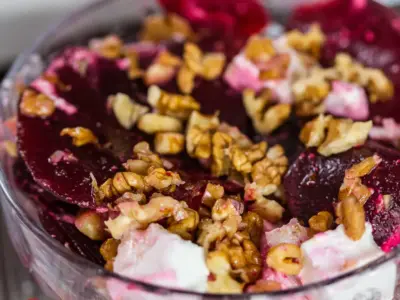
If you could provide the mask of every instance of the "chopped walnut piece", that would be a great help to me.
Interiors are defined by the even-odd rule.
[[[196,44],[192,43],[186,43],[184,46],[184,51],[183,58],[184,56],[184,61],[188,69],[189,69],[196,74],[203,74],[203,53],[199,47]]]
[[[147,69],[145,75],[145,82],[147,85],[158,84],[166,82],[170,80],[174,75],[176,71],[176,68],[180,66],[182,62],[180,58],[172,54],[166,50],[164,50],[159,54],[151,65]]]
[[[92,144],[97,145],[99,144],[98,139],[90,129],[82,127],[76,127],[72,128],[65,128],[60,132],[60,136],[64,136],[67,135],[71,137],[72,137],[72,141],[75,146],[79,147],[88,144]]]
[[[200,110],[200,104],[192,97],[188,95],[184,95],[174,94],[168,93],[162,90],[158,86],[152,85],[148,91],[148,101],[151,106],[156,109],[158,113],[172,117],[184,120],[188,119],[192,112]]]
[[[291,111],[291,105],[283,103],[281,104],[277,104],[270,107],[259,120],[258,118],[253,119],[253,124],[257,131],[263,134],[268,134],[272,132],[278,128],[289,118]]]
[[[288,119],[291,112],[291,108],[290,104],[277,104],[272,106],[267,109],[267,106],[270,101],[271,97],[271,92],[267,89],[262,92],[260,96],[256,97],[255,92],[250,89],[246,89],[243,93],[243,101],[246,111],[248,115],[252,120],[253,124],[257,131],[263,134],[267,134],[272,132],[284,123]]]
[[[303,52],[312,56],[317,59],[318,59],[320,55],[320,51],[326,39],[322,31],[321,30],[319,25],[313,24],[305,34],[297,30],[293,30],[286,34],[287,40],[288,45],[298,51]]]
[[[308,77],[302,78],[293,83],[292,87],[292,91],[295,99],[296,114],[300,116],[309,116],[321,113],[323,113],[325,108],[324,109],[323,101],[327,96],[331,89],[329,82],[322,76],[318,72],[314,72]]]
[[[308,222],[310,227],[313,231],[317,233],[320,232],[324,232],[328,230],[332,227],[333,221],[333,217],[330,212],[326,211],[322,211],[318,213],[318,214],[311,217]]]
[[[103,220],[100,215],[93,211],[85,211],[79,213],[76,217],[75,222],[75,226],[80,232],[88,237],[92,240],[100,241],[105,239],[105,233]]]
[[[95,51],[102,56],[106,58],[113,59],[115,59],[121,56],[123,48],[123,42],[118,36],[114,35],[109,35],[101,39],[95,39],[90,42],[89,47],[91,49]]]
[[[273,247],[268,251],[267,258],[267,262],[268,266],[279,272],[281,272],[287,275],[298,275],[302,268],[302,255],[300,247],[294,244],[284,243],[277,245]]]
[[[217,184],[207,183],[207,185],[204,194],[202,198],[202,204],[209,208],[213,207],[217,199],[221,199],[224,195],[224,190],[223,186]]]
[[[147,113],[140,118],[138,122],[137,127],[142,131],[148,134],[154,134],[158,132],[178,132],[182,131],[182,124],[180,120],[169,116],[166,116],[155,113]]]
[[[201,159],[206,159],[210,158],[212,149],[212,138],[211,131],[216,130],[219,125],[219,119],[217,114],[211,115],[204,115],[196,111],[193,111],[188,121],[187,129],[186,142],[186,148],[187,152],[191,157],[195,157]]]
[[[147,163],[149,166],[158,167],[163,167],[163,162],[159,156],[155,153],[150,150],[150,145],[146,142],[140,142],[134,146],[133,151],[133,152],[138,158],[140,160]]]
[[[259,197],[249,208],[250,211],[256,213],[261,217],[266,220],[272,223],[276,223],[281,220],[285,209],[277,201],[264,198],[265,197]]]
[[[186,66],[181,67],[179,71],[178,70],[177,80],[177,84],[181,92],[185,94],[189,94],[193,91],[195,82],[194,83],[195,79],[196,73],[194,72],[189,68],[185,65]]]
[[[345,232],[347,236],[351,239],[355,241],[360,240],[365,231],[365,212],[362,204],[357,200],[355,196],[349,196],[340,200],[336,208],[336,214],[339,218],[339,222],[344,225]]]
[[[236,127],[230,125],[224,122],[218,126],[217,131],[228,134],[233,140],[233,141],[239,148],[243,149],[248,148],[252,146],[252,141]]]
[[[32,90],[27,90],[22,94],[22,99],[19,106],[20,108],[21,114],[31,117],[38,117],[45,118],[51,116],[55,111],[56,107],[54,101],[45,95],[43,94],[39,94]]]
[[[234,294],[238,294],[242,292],[244,285],[238,282],[231,277],[230,273],[232,269],[229,259],[228,254],[223,251],[214,251],[208,253],[206,260],[207,266],[214,278],[208,281],[208,292],[213,293],[220,293],[227,294],[225,293]]]
[[[364,144],[368,136],[369,131],[372,127],[372,121],[362,122],[354,122],[349,119],[331,119],[328,124],[328,132],[326,138],[322,144],[318,148],[318,152],[324,156],[328,156],[346,151],[352,148],[352,147]]]
[[[254,164],[252,170],[252,180],[256,183],[257,187],[262,189],[266,191],[272,191],[272,193],[276,190],[277,186],[281,184],[282,176],[286,172],[288,164],[288,160],[285,155],[284,150],[281,145],[276,145],[268,150],[267,155],[264,159]],[[275,189],[270,189],[269,187],[270,185],[275,186]],[[264,196],[269,194],[263,193]]]
[[[139,104],[134,102],[127,94],[119,93],[114,96],[109,97],[112,107],[114,113],[120,125],[125,128],[129,129],[133,127],[141,116],[145,114],[149,111],[148,107]]]
[[[146,185],[153,187],[158,190],[163,191],[174,191],[176,188],[176,186],[184,183],[181,179],[178,173],[174,172],[168,171],[162,168],[150,168],[148,175],[144,177],[144,181]]]
[[[114,259],[117,255],[118,247],[120,243],[121,242],[117,240],[112,238],[110,238],[105,241],[102,244],[100,248],[100,253],[105,261],[106,261],[105,268],[110,271],[113,271],[113,263]]]
[[[185,143],[184,135],[179,133],[157,133],[154,141],[155,151],[161,154],[171,154],[169,155],[177,154],[183,151]]]
[[[271,39],[266,38],[258,36],[254,36],[250,37],[245,47],[244,52],[244,53],[247,58],[255,63],[260,63],[267,62],[276,52],[273,46],[273,43]]]
[[[263,220],[260,216],[260,215],[254,212],[250,211],[249,211],[244,214],[242,218],[242,222],[246,225],[245,229],[244,229],[249,235],[250,240],[257,246],[261,245],[260,244],[261,237],[263,233]]]
[[[256,162],[260,160],[265,156],[267,149],[268,146],[266,142],[264,141],[261,142],[253,145],[248,148],[245,149],[245,154],[250,162],[252,163]]]
[[[140,69],[139,61],[139,57],[135,50],[128,50],[130,51],[125,51],[125,55],[129,62],[128,75],[131,80],[136,79],[142,77],[143,73],[143,70]]]
[[[168,14],[167,16],[159,15],[153,15],[146,18],[144,22],[143,29],[140,34],[141,39],[144,40],[158,42],[166,40],[169,40],[174,37],[178,36],[182,37],[186,39],[192,39],[194,36],[192,29],[187,21],[183,18],[175,14]]]
[[[259,77],[260,80],[272,80],[285,78],[290,62],[290,55],[287,53],[279,53],[281,54],[277,54],[272,57],[265,63],[261,66],[261,71]]]
[[[329,123],[332,118],[330,115],[326,116],[321,114],[311,121],[307,122],[305,126],[301,130],[299,138],[304,143],[306,147],[317,147],[322,144],[326,136],[325,130],[327,129]]]
[[[204,56],[203,62],[202,60],[203,66],[203,71],[202,75],[205,79],[210,80],[214,80],[219,77],[222,73],[225,63],[226,59],[224,54],[220,53],[209,53]]]
[[[186,240],[192,240],[200,220],[199,215],[196,211],[189,208],[185,208],[186,213],[187,215],[188,216],[180,220],[177,220],[173,218],[170,219],[168,223],[168,231],[177,234]]]
[[[232,165],[238,173],[246,174],[250,173],[252,169],[252,165],[245,152],[237,146],[232,147],[232,148],[230,152],[230,156],[232,163]]]
[[[214,222],[210,219],[201,219],[199,225],[199,231],[198,235],[197,244],[198,244],[205,248],[205,251],[208,251],[212,244],[217,241],[221,241],[226,235],[226,231],[224,227],[221,222]]]
[[[215,132],[212,138],[212,155],[213,159],[211,169],[213,175],[219,177],[224,175],[228,175],[231,167],[231,162],[228,151],[232,144],[232,138],[228,135],[224,133],[220,132]]]

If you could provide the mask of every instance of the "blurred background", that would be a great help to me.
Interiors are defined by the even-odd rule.
[[[7,71],[15,57],[25,48],[32,44],[39,34],[45,30],[49,25],[58,20],[73,10],[97,0],[0,0],[0,81]],[[21,265],[13,251],[2,225],[1,214],[0,215],[0,299],[9,300],[46,300],[31,278],[28,271]],[[298,4],[299,0],[261,0],[267,4],[281,10],[296,3]],[[392,6],[400,10],[400,0],[377,0],[381,3]],[[305,0],[311,2],[320,0]]]

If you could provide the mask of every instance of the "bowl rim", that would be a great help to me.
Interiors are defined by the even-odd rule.
[[[20,221],[38,238],[45,244],[53,249],[67,259],[87,266],[91,268],[95,271],[96,277],[103,277],[118,280],[128,284],[137,286],[148,292],[157,291],[158,293],[167,295],[173,293],[190,296],[211,297],[214,299],[225,299],[228,297],[232,299],[241,299],[251,296],[270,296],[273,298],[283,296],[290,296],[295,294],[308,292],[317,289],[326,287],[354,276],[361,275],[377,268],[389,261],[397,257],[400,253],[400,247],[397,247],[365,265],[335,277],[293,288],[265,293],[261,292],[256,293],[228,294],[220,294],[204,293],[173,288],[169,288],[129,278],[107,270],[96,264],[69,250],[56,240],[51,237],[44,229],[39,227],[24,211],[24,208],[15,200],[16,196],[10,187],[6,173],[2,166],[0,168],[0,187],[6,199],[16,213]],[[83,17],[87,14],[110,3],[110,0],[100,0],[87,4],[67,15],[57,22],[55,22],[35,40],[30,46],[20,53],[13,63],[3,80],[0,86],[0,97],[3,97],[12,91],[7,83],[14,80],[23,66],[27,63],[29,59],[46,39],[57,33],[57,30],[70,23],[76,18]],[[0,114],[4,111],[3,105],[0,105]],[[113,2],[118,1],[122,0],[114,0]]]

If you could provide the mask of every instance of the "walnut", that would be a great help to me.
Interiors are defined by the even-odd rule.
[[[257,246],[261,245],[260,244],[261,237],[263,233],[263,219],[256,213],[251,211],[247,211],[242,217],[242,221],[246,226],[244,230],[248,232],[250,240]]]
[[[326,211],[320,211],[322,212],[318,212],[318,214],[311,217],[308,222],[310,227],[313,231],[317,233],[320,232],[324,232],[328,230],[332,227],[333,221],[333,217],[330,212]]]
[[[19,106],[22,115],[33,117],[37,117],[46,118],[52,115],[55,111],[56,107],[54,101],[48,97],[43,94],[39,94],[32,90],[27,90],[22,94],[22,99]]]
[[[252,120],[253,125],[256,129],[258,131],[263,134],[267,134],[272,132],[284,123],[288,118],[290,114],[291,110],[291,106],[288,104],[277,104],[267,108],[268,103],[270,102],[271,96],[271,92],[267,89],[262,92],[260,96],[256,97],[254,91],[250,89],[246,89],[243,93],[243,101],[246,111],[248,115]]]
[[[276,52],[273,46],[273,43],[271,39],[265,38],[258,36],[254,36],[250,37],[244,49],[244,53],[247,58],[255,63],[260,63],[267,62]]]
[[[261,66],[261,69],[259,77],[260,80],[272,80],[281,79],[286,77],[287,72],[290,62],[290,55],[287,53],[279,53],[281,54],[277,54],[272,57],[265,63]]]
[[[133,151],[133,152],[138,158],[140,160],[147,163],[150,166],[159,167],[163,167],[163,162],[159,156],[150,150],[150,145],[146,142],[140,142],[134,146]]]
[[[131,80],[139,78],[143,76],[143,70],[140,69],[139,58],[139,57],[136,51],[129,49],[131,50],[125,50],[125,55],[127,59],[129,62],[128,75]]]
[[[178,36],[182,37],[186,39],[191,39],[195,36],[188,22],[183,18],[175,14],[168,14],[167,16],[157,15],[150,16],[145,19],[144,23],[143,28],[140,34],[141,39],[144,40],[158,42],[166,40],[169,40],[174,37]]]
[[[272,223],[276,223],[281,220],[285,209],[283,208],[281,204],[274,200],[267,199],[264,197],[260,197],[256,199],[256,200],[249,208],[249,210],[257,214],[264,219]]]
[[[195,80],[196,73],[189,68],[185,65],[179,69],[179,71],[177,77],[177,84],[181,92],[185,94],[191,94],[194,88]]]
[[[277,245],[273,247],[268,251],[267,258],[267,265],[277,271],[283,273],[287,275],[298,275],[302,268],[302,255],[300,247],[294,244],[283,243]]]
[[[102,56],[106,58],[113,59],[119,58],[121,56],[123,48],[123,42],[118,36],[114,35],[109,35],[102,39],[95,39],[90,42],[89,47],[90,48],[95,51]]]
[[[187,152],[191,157],[195,157],[201,159],[206,159],[210,158],[211,154],[212,146],[212,140],[211,131],[214,131],[219,125],[219,120],[217,115],[204,115],[194,111],[191,115],[188,121],[186,140],[186,148]]]
[[[283,104],[277,104],[270,107],[261,117],[261,119],[257,118],[253,119],[253,124],[257,131],[263,134],[268,134],[272,132],[278,128],[289,118],[291,111],[291,105],[282,103]]]
[[[323,104],[323,100],[327,97],[331,89],[330,83],[318,72],[312,72],[309,77],[302,78],[294,82],[292,86],[292,90],[295,100],[296,114],[300,116],[309,116],[317,114],[324,112],[325,108]]]
[[[217,199],[221,199],[224,195],[224,190],[223,186],[217,184],[207,183],[207,185],[204,193],[202,199],[202,204],[209,208],[213,207]]]
[[[355,241],[360,240],[363,235],[365,231],[365,212],[363,206],[363,204],[358,201],[355,196],[351,195],[340,200],[336,208],[336,214],[339,219],[339,223],[343,223],[346,235],[351,239]]]
[[[216,242],[217,241],[221,241],[226,235],[226,231],[224,227],[221,222],[218,221],[214,222],[210,219],[201,219],[199,225],[199,231],[198,235],[197,244],[201,245],[207,251],[211,248],[212,244]]]
[[[263,193],[263,195],[267,195],[274,192],[281,183],[282,177],[286,171],[288,164],[288,160],[285,155],[284,150],[281,145],[276,145],[268,150],[267,155],[264,159],[254,164],[252,170],[252,178],[258,187],[266,191],[268,193]],[[270,185],[275,186],[275,189],[270,189],[269,187]]]
[[[160,64],[165,66],[178,67],[182,64],[182,60],[177,56],[173,54],[166,50],[163,50],[157,57],[155,60],[156,65],[157,64]]]
[[[248,291],[254,293],[262,293],[281,290],[281,284],[278,282],[270,280],[258,280],[256,283],[248,288]]]
[[[255,282],[258,278],[261,270],[261,266],[262,262],[261,256],[257,248],[251,240],[247,238],[240,241],[233,239],[226,239],[217,245],[216,250],[218,251],[222,251],[228,254],[230,264],[232,268],[231,275],[233,277],[240,282],[251,283]]]
[[[105,268],[109,271],[113,271],[113,263],[114,259],[117,255],[118,247],[120,243],[121,242],[117,240],[112,238],[110,238],[103,242],[100,248],[100,253],[105,261],[106,261]]]
[[[194,210],[187,208],[185,210],[187,215],[188,216],[180,220],[177,220],[173,218],[170,219],[168,223],[168,231],[177,234],[186,240],[192,240],[195,232],[199,223],[199,214]]]
[[[147,176],[144,177],[144,182],[149,186],[153,187],[158,190],[163,191],[174,191],[177,185],[180,185],[184,183],[181,179],[178,173],[174,172],[168,171],[162,168],[150,168]]]
[[[241,208],[239,207],[240,203],[235,200],[227,198],[228,199],[219,198],[221,199],[216,200],[216,201],[212,208],[212,219],[215,221],[221,221],[225,220],[231,216],[235,216],[239,215],[243,212]]]
[[[386,101],[392,98],[394,94],[394,85],[382,71],[377,69],[366,69],[366,75],[368,79],[368,82],[366,86],[370,95],[370,99],[371,103],[375,103],[379,101]]]
[[[146,85],[160,84],[163,83],[167,82],[172,79],[176,72],[174,67],[162,65],[163,64],[153,64],[148,67],[144,76],[144,80]]]
[[[157,196],[150,199],[148,203],[142,205],[137,202],[130,201],[126,202],[120,202],[117,206],[121,213],[119,216],[114,219],[109,219],[105,223],[113,238],[120,239],[125,231],[129,228],[136,229],[144,229],[150,224],[172,216],[177,222],[188,217],[187,206],[185,202],[180,202],[168,196]]]
[[[251,172],[252,168],[252,165],[245,152],[237,146],[232,147],[232,148],[230,152],[230,157],[232,162],[232,166],[236,169],[235,170],[243,174],[247,174]]]
[[[306,147],[317,147],[322,144],[324,140],[326,135],[325,131],[327,128],[329,123],[332,118],[330,115],[326,116],[321,114],[311,121],[307,122],[305,126],[301,130],[299,138],[304,143]]]
[[[354,122],[349,119],[331,119],[328,124],[328,132],[326,137],[324,141],[318,148],[318,152],[324,156],[328,156],[346,151],[350,149],[355,146],[364,144],[364,143],[368,137],[369,132],[372,127],[372,121],[362,122]]]
[[[319,25],[313,23],[305,34],[297,30],[293,30],[286,34],[287,40],[288,45],[298,51],[303,52],[312,56],[317,59],[318,59],[320,55],[320,51],[326,39],[322,31],[321,30]]]
[[[238,294],[242,292],[244,285],[238,282],[231,277],[230,273],[232,269],[229,259],[228,254],[223,251],[214,251],[208,253],[206,260],[207,266],[213,277],[214,278],[208,281],[208,292],[213,293],[218,293],[227,294],[225,293],[234,294]]]
[[[151,164],[145,161],[138,159],[128,159],[123,165],[126,170],[132,172],[136,173],[143,176],[148,174],[148,170],[150,168]],[[162,166],[161,164],[160,167]]]
[[[196,74],[203,74],[203,59],[204,55],[200,48],[195,44],[191,43],[186,43],[184,46],[184,53],[183,55],[184,61],[188,69],[189,69]]]
[[[97,197],[100,201],[106,198],[112,198],[123,194],[126,192],[134,190],[137,191],[147,191],[151,188],[145,184],[143,176],[132,172],[117,172],[114,177],[106,180],[99,188]]]
[[[179,133],[157,133],[154,141],[155,151],[161,154],[177,154],[183,151],[185,142],[184,137],[184,135]]]
[[[345,176],[342,184],[340,188],[338,197],[339,201],[347,197],[353,195],[363,206],[367,200],[368,200],[372,193],[367,186],[363,185],[360,178],[368,174],[381,162],[381,158],[377,155],[375,155],[365,159],[359,163],[354,165],[349,169],[345,171]]]
[[[245,153],[245,154],[250,162],[252,163],[256,162],[260,160],[265,156],[267,149],[268,146],[266,142],[264,141],[261,142],[253,145],[248,148],[244,149]]]
[[[252,119],[256,118],[260,118],[262,113],[269,102],[270,102],[272,95],[269,89],[265,89],[261,94],[260,96],[256,97],[256,94],[254,90],[246,88],[243,92],[243,103],[246,110],[247,115]]]
[[[224,122],[218,126],[217,131],[228,134],[233,140],[236,146],[237,146],[241,149],[246,149],[252,146],[253,145],[251,140],[236,127],[230,125]]]
[[[67,135],[71,137],[72,137],[72,141],[75,146],[79,147],[87,144],[91,144],[98,145],[98,139],[90,129],[82,127],[75,127],[73,128],[65,128],[60,132],[60,136],[64,136]]]
[[[229,155],[229,149],[232,144],[232,138],[228,135],[224,133],[220,132],[215,132],[212,138],[212,157],[213,159],[211,169],[213,175],[219,177],[224,175],[228,175],[231,167],[231,161]]]
[[[127,95],[122,93],[119,93],[114,96],[109,97],[112,107],[114,113],[120,125],[127,129],[131,129],[142,115],[146,114],[149,110],[147,107],[136,103]]]
[[[148,101],[151,106],[156,109],[158,113],[172,117],[184,120],[188,119],[192,112],[200,110],[200,105],[194,98],[190,96],[186,96],[175,94],[171,94],[161,90],[159,87],[154,85],[149,88],[148,93]]]
[[[92,211],[87,211],[81,212],[76,216],[75,222],[75,226],[80,232],[88,237],[92,240],[104,240],[105,236],[104,224],[102,219],[96,212]]]
[[[169,116],[166,116],[155,113],[147,113],[140,118],[138,122],[137,127],[142,131],[148,134],[154,134],[158,132],[178,132],[182,131],[182,124],[180,120]]]
[[[225,63],[226,59],[224,54],[220,53],[209,53],[204,56],[202,63],[203,65],[203,71],[202,75],[205,79],[210,80],[214,80],[220,76],[223,70]]]

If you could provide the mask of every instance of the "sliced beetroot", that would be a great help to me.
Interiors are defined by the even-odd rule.
[[[136,131],[126,131],[117,122],[115,118],[108,115],[106,108],[106,93],[115,93],[119,88],[128,93],[129,87],[118,86],[113,89],[102,83],[106,81],[106,74],[110,74],[110,82],[114,76],[119,79],[118,72],[126,74],[114,67],[114,72],[110,72],[111,67],[103,68],[98,66],[98,82],[103,86],[103,90],[95,90],[91,83],[74,71],[70,65],[67,64],[57,68],[52,68],[52,72],[56,74],[63,83],[71,88],[65,89],[56,88],[57,96],[77,108],[77,112],[71,115],[57,109],[55,113],[46,120],[28,117],[20,114],[18,118],[18,144],[20,152],[34,178],[39,184],[62,200],[84,207],[94,207],[95,203],[91,195],[91,172],[100,183],[113,174],[120,165],[121,160],[127,159],[131,154],[132,148],[142,137],[138,135]],[[91,145],[80,147],[73,146],[70,137],[60,137],[61,130],[66,127],[76,127],[81,126],[91,129],[99,139],[101,143],[111,143],[110,147],[106,149]],[[63,161],[57,164],[48,163],[49,158],[57,151],[68,149],[78,161],[67,162]],[[130,84],[126,78],[125,83]]]
[[[176,13],[184,17],[193,25],[198,28],[206,28],[226,34],[235,35],[249,36],[260,31],[268,23],[268,16],[266,11],[259,1],[255,0],[236,1],[226,0],[221,0],[217,1],[213,0],[158,0],[167,11]]]
[[[291,166],[284,180],[284,185],[289,209],[292,216],[307,222],[310,217],[323,210],[334,212],[334,203],[337,199],[339,188],[343,181],[345,170],[364,159],[376,153],[382,158],[382,162],[369,174],[362,178],[362,183],[372,189],[373,193],[365,205],[366,217],[368,221],[372,223],[374,237],[377,243],[387,250],[399,243],[400,239],[395,238],[398,234],[400,223],[400,152],[373,142],[367,142],[364,146],[352,149],[343,153],[327,157],[320,156],[313,148],[300,154],[297,159]],[[390,195],[392,199],[387,207],[383,204],[383,195]]]
[[[370,119],[377,116],[384,117],[391,117],[400,122],[400,51],[398,51],[400,42],[400,19],[394,10],[372,1],[362,0],[330,0],[317,4],[302,6],[295,11],[288,24],[288,28],[297,28],[304,30],[312,23],[316,22],[320,24],[327,38],[321,59],[324,64],[330,65],[338,52],[346,52],[350,54],[360,62],[367,66],[382,69],[391,80],[396,88],[393,99],[384,103],[380,102],[370,105]]]

